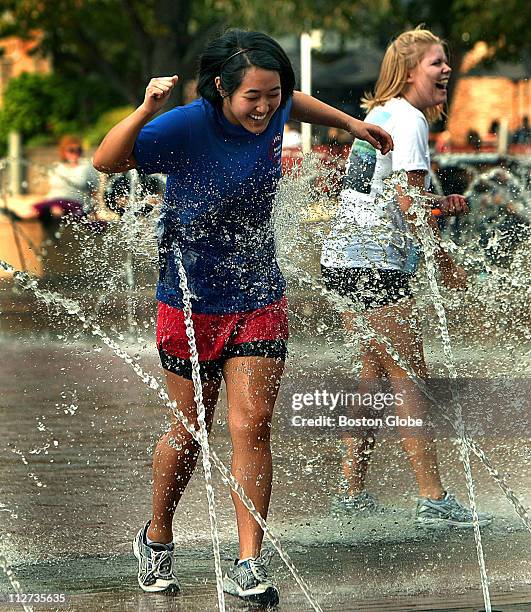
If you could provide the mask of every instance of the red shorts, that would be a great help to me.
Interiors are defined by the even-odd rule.
[[[192,314],[195,336],[202,376],[207,378],[220,377],[224,360],[233,357],[256,356],[284,360],[287,352],[286,343],[288,336],[287,301],[284,297],[278,301],[258,309],[241,313],[221,314]],[[192,379],[189,344],[185,328],[183,311],[159,301],[158,311],[156,341],[163,368],[188,379]]]

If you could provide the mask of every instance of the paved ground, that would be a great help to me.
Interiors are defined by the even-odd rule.
[[[2,340],[4,359],[0,370],[1,412],[4,438],[0,455],[2,534],[0,548],[26,591],[64,592],[70,595],[64,610],[214,610],[216,601],[203,482],[199,472],[194,476],[177,516],[175,534],[179,572],[183,583],[183,594],[173,599],[147,597],[137,591],[134,560],[130,553],[130,539],[149,512],[150,453],[163,421],[156,395],[136,378],[127,366],[97,344],[80,340],[67,344],[41,335],[4,333]],[[331,498],[338,491],[340,456],[338,441],[334,438],[288,437],[281,433],[274,440],[276,472],[270,520],[324,610],[480,610],[482,603],[473,534],[452,531],[432,532],[416,529],[411,521],[415,494],[415,484],[396,441],[389,441],[375,455],[368,486],[390,511],[373,517],[333,517],[329,510]],[[487,473],[475,461],[474,472],[479,506],[496,512],[496,523],[484,531],[484,546],[493,599],[504,611],[531,609],[529,550],[531,540]],[[504,471],[511,486],[529,502],[528,455],[522,439],[481,440],[486,451]],[[216,478],[216,490],[224,564],[235,555],[235,531],[231,504],[223,484]],[[440,443],[441,467],[448,487],[466,500],[466,489],[456,448],[450,440]],[[311,609],[277,556],[271,568],[283,594],[281,611]],[[212,444],[226,461],[229,457],[224,405],[222,400]],[[148,371],[157,372],[156,358],[150,349],[139,346],[136,357]],[[292,353],[295,365],[307,347],[295,344]],[[285,379],[295,379],[301,366],[292,366]],[[9,590],[4,578],[0,578],[0,592]],[[331,367],[323,350],[321,366]],[[229,609],[245,609],[233,603]]]

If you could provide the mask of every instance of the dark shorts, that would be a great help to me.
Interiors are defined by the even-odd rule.
[[[285,360],[287,352],[288,327],[287,310],[287,301],[285,297],[278,301],[253,311],[227,314],[193,314],[192,316],[202,378],[207,379],[220,378],[224,361],[233,357],[266,357]],[[157,345],[162,365],[164,369],[188,379],[192,380],[192,371],[188,338],[186,334],[183,311],[159,301],[157,324]]]
[[[344,297],[352,299],[361,303],[365,310],[395,304],[404,299],[412,297],[410,282],[414,275],[397,270],[362,268],[332,268],[321,266],[322,275],[327,289],[335,292]]]

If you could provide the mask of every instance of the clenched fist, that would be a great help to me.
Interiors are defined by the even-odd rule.
[[[167,101],[171,93],[178,81],[178,75],[174,75],[169,77],[158,77],[151,79],[146,89],[144,100],[142,105],[147,112],[154,114],[158,112],[164,105]]]

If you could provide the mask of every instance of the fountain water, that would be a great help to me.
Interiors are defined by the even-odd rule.
[[[400,187],[403,193],[412,196],[415,222],[417,227],[417,236],[422,246],[432,302],[437,314],[445,358],[445,364],[449,373],[454,411],[454,424],[461,447],[461,458],[464,468],[470,504],[474,522],[474,531],[485,609],[490,612],[491,606],[488,580],[479,525],[469,453],[471,442],[466,433],[462,415],[462,409],[452,381],[458,377],[449,334],[445,311],[435,275],[435,261],[434,256],[436,245],[428,224],[428,208],[425,203],[426,198],[419,191],[408,186],[405,173],[400,173],[388,181],[388,185],[383,197],[387,198],[396,192],[396,188]],[[339,302],[343,302],[343,310],[350,310],[358,313],[356,324],[362,330],[360,334],[364,340],[376,337],[381,344],[382,340],[388,351],[399,363],[403,361],[387,339],[375,335],[361,315],[359,306],[336,298],[331,299],[337,308]],[[498,477],[496,472],[490,465],[489,471],[495,478],[508,498],[513,504],[517,512],[529,529],[530,525],[526,510],[515,496]],[[293,273],[293,278],[301,279],[300,271],[292,266],[285,258],[283,267]],[[293,222],[292,215],[277,215],[284,224]],[[486,459],[482,450],[474,444],[473,448],[480,459]],[[316,283],[310,278],[311,285],[316,288]],[[410,378],[416,381],[414,374],[410,372]],[[289,251],[294,251],[294,246],[290,245]],[[356,346],[356,338],[350,344]],[[283,187],[289,192],[289,187]],[[487,173],[489,178],[492,173]]]
[[[25,612],[33,612],[33,607],[25,603],[24,600],[22,588],[19,581],[18,581],[11,568],[10,568],[2,555],[0,555],[0,566],[7,577],[15,593],[15,597],[13,598],[13,602],[19,603],[23,608]]]
[[[225,611],[225,603],[223,587],[223,576],[221,566],[220,551],[215,502],[211,471],[210,448],[205,418],[205,407],[203,402],[202,385],[200,372],[199,357],[196,345],[194,327],[192,317],[191,296],[188,286],[186,272],[182,260],[182,255],[178,245],[174,244],[173,248],[178,264],[179,284],[183,297],[183,310],[187,336],[190,350],[190,359],[192,367],[192,377],[199,429],[198,435],[201,445],[203,466],[211,526],[211,533],[215,565],[216,581],[218,597],[218,603],[220,611]]]
[[[311,167],[311,162],[304,161],[306,165],[297,179],[292,182],[293,190],[290,186],[289,179],[281,184],[279,192],[281,200],[288,204],[290,234],[292,242],[281,237],[279,244],[279,254],[285,263],[285,267],[291,282],[295,280],[311,288],[314,293],[325,293],[319,283],[315,281],[314,275],[305,273],[303,261],[298,261],[296,266],[293,262],[298,258],[297,248],[302,242],[306,250],[312,243],[316,243],[319,236],[314,235],[298,236],[297,229],[301,223],[301,216],[294,205],[305,207],[304,202],[310,192],[309,188],[318,172],[315,166]],[[513,505],[522,519],[526,520],[529,529],[529,520],[524,507],[477,444],[468,437],[465,432],[464,437],[467,447],[479,457],[486,466],[490,474],[494,476],[497,482]],[[264,529],[266,535],[277,549],[280,548],[282,558],[286,563],[314,609],[319,609],[318,605],[310,594],[304,582],[283,550],[277,538],[272,534],[267,524],[253,512],[254,517]],[[103,341],[117,351],[121,351],[121,355],[135,370],[145,383],[158,390],[161,396],[162,391],[157,381],[141,370],[135,360],[124,353],[122,349],[107,336],[112,345],[105,340]],[[244,500],[246,507],[254,511],[250,500],[246,500],[242,487],[231,478],[230,473],[220,462],[216,454],[212,451],[211,456],[212,461],[221,472],[224,481],[229,483]],[[141,262],[147,260],[136,256],[137,248],[145,245],[144,236],[148,233],[145,227],[141,239],[137,239],[137,244],[132,241],[135,251],[135,257],[131,259],[131,271]],[[73,303],[67,301],[67,306],[75,316],[79,317],[83,325],[88,324],[85,316]],[[392,346],[388,346],[386,350],[399,361],[400,357],[394,350]],[[204,450],[204,439],[200,433],[194,430],[198,441]],[[102,330],[97,325],[91,329],[93,334],[101,337]],[[219,590],[219,561],[216,559],[216,577]],[[131,227],[131,222],[125,217],[124,231]],[[368,337],[373,333],[370,329],[365,328],[364,334]],[[324,208],[333,206],[324,199]],[[90,253],[91,249],[88,240],[86,252]],[[112,229],[109,235],[109,243],[112,242]],[[145,249],[150,253],[149,257],[152,258],[152,249]],[[280,234],[283,235],[282,223],[280,223]],[[131,327],[131,317],[128,321],[128,328]],[[219,596],[218,589],[218,603],[222,606]],[[294,188],[298,193],[293,197]],[[134,322],[134,310],[131,314]],[[113,282],[109,280],[109,288]],[[32,290],[38,288],[33,285]],[[205,452],[202,459],[205,461]],[[319,228],[317,223],[314,228]],[[340,309],[345,307],[340,304]],[[139,232],[135,236],[140,237]],[[167,396],[163,400],[168,401]],[[98,330],[97,334],[93,330]],[[209,497],[209,506],[211,501]],[[214,551],[216,547],[214,542]]]
[[[469,501],[473,517],[476,546],[484,601],[486,612],[491,612],[490,595],[477,509],[476,499],[470,461],[469,449],[466,442],[466,432],[462,412],[462,408],[453,382],[458,376],[448,330],[447,320],[435,274],[436,267],[435,260],[435,254],[437,246],[428,224],[428,210],[420,193],[412,193],[414,213],[417,229],[417,235],[422,245],[422,251],[424,256],[433,305],[438,317],[440,335],[442,340],[446,366],[448,370],[455,417],[455,425],[461,448],[461,459],[463,464],[467,485]]]
[[[218,590],[221,586],[221,596],[218,591],[220,608],[224,610],[224,601],[222,587],[222,577],[219,562],[219,545],[217,537],[215,510],[209,461],[210,457],[222,475],[223,479],[238,495],[243,503],[261,527],[298,583],[314,610],[321,611],[320,607],[311,594],[305,582],[280,544],[279,540],[271,531],[266,522],[256,510],[252,502],[247,496],[242,486],[234,478],[214,452],[210,453],[204,417],[205,415],[200,382],[199,367],[193,332],[190,304],[190,295],[181,277],[182,289],[187,291],[187,334],[191,343],[191,353],[194,365],[194,371],[198,412],[199,431],[197,431],[162,388],[154,377],[144,372],[141,367],[102,330],[100,326],[92,322],[83,313],[79,304],[72,300],[68,300],[53,292],[39,289],[37,280],[22,272],[16,272],[12,266],[0,260],[0,268],[12,273],[17,281],[25,288],[33,292],[37,298],[48,305],[66,310],[69,315],[75,315],[85,328],[89,329],[93,335],[98,337],[122,359],[131,366],[137,375],[151,388],[158,391],[158,395],[172,411],[175,417],[180,420],[187,430],[200,445],[205,456],[207,490],[213,537],[214,554],[218,556],[216,572]],[[180,274],[186,277],[183,269]]]

